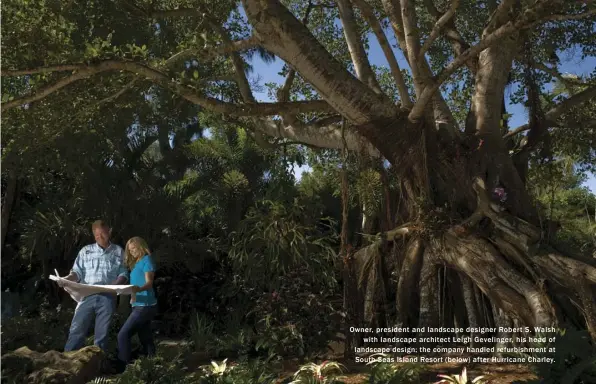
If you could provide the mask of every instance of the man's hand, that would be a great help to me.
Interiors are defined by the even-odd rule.
[[[110,284],[115,285],[125,285],[126,281],[127,283],[127,278],[123,276],[120,276]]]
[[[133,294],[135,294],[141,291],[141,287],[137,286],[132,286],[131,291],[132,289]]]
[[[69,275],[65,277],[63,277],[63,279],[75,282],[78,281],[78,275],[74,272],[71,271]],[[65,284],[64,282],[65,281],[61,279],[56,281],[59,287],[63,288]]]

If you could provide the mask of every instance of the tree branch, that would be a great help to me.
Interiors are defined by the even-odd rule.
[[[579,86],[584,86],[589,84],[576,79],[566,77],[557,70],[557,68],[552,68],[542,63],[533,63],[533,66],[537,69],[546,73],[557,79],[562,83],[566,85]]]
[[[342,138],[341,128],[336,125],[332,125],[325,127],[321,127],[319,123],[305,124],[295,119],[294,124],[284,125],[281,121],[269,119],[259,126],[255,128],[268,136],[282,138],[303,143],[314,147],[334,149],[343,149],[344,144]],[[379,151],[369,142],[363,137],[351,130],[345,130],[344,135],[347,149],[353,151],[366,154],[373,157],[380,157]]]
[[[525,131],[529,130],[530,128],[529,124],[525,124],[523,125],[518,127],[514,129],[507,132],[503,137],[503,139],[506,139],[516,135]]]
[[[397,40],[402,51],[411,68],[412,64],[408,56],[407,51],[408,50],[406,40],[402,26],[403,22],[401,12],[399,8],[399,0],[382,0],[382,4],[385,11],[389,18]],[[450,134],[457,137],[459,134],[455,120],[448,106],[440,92],[436,92],[431,97],[434,102],[434,114],[435,120],[448,121],[447,128]],[[413,76],[414,87],[417,98],[420,98],[425,86],[423,79],[419,76]],[[424,57],[424,60],[418,63],[422,72],[429,78],[433,75],[428,63]],[[414,71],[411,72],[415,75]]]
[[[492,14],[483,32],[483,36],[488,34],[492,32],[512,19],[514,15],[513,12],[511,12],[516,0],[502,0],[495,10]]]
[[[286,78],[284,82],[284,84],[278,91],[277,98],[278,96],[278,101],[288,101],[289,99],[291,88],[295,79],[296,75],[296,71],[294,69],[290,69]]]
[[[404,29],[403,24],[402,12],[400,8],[400,0],[381,0],[383,8],[389,19],[399,46],[408,64],[412,70],[413,80],[416,97],[419,97],[424,88],[424,85],[418,75],[418,71],[413,68],[417,63],[413,62],[414,58],[410,57],[408,53],[408,46]],[[424,59],[424,67],[430,74],[430,68]]]
[[[224,45],[230,48],[230,54],[235,71],[235,75],[242,98],[245,103],[253,103],[256,101],[252,92],[247,78],[245,72],[245,64],[235,47],[226,30],[218,23],[209,17],[206,18],[209,24],[221,37]]]
[[[304,124],[298,119],[296,115],[287,113],[281,113],[281,121],[276,123],[279,125],[278,131],[286,133],[291,133],[297,127],[304,127]],[[277,94],[278,101],[284,102],[289,101],[291,89],[296,77],[297,71],[289,65],[290,68],[283,85],[278,91]],[[309,0],[305,12],[304,16],[302,19],[302,24],[307,27],[310,16],[313,9],[313,0]],[[333,124],[335,122],[330,122],[329,125]],[[318,127],[313,124],[312,127]]]
[[[425,54],[430,48],[435,40],[439,37],[441,32],[444,28],[448,22],[452,20],[459,5],[460,0],[452,0],[451,5],[448,11],[443,14],[437,21],[434,26],[428,38],[424,43],[422,47],[418,56],[418,60],[422,60]]]
[[[310,124],[315,127],[320,128],[334,124],[337,124],[341,122],[342,118],[340,115],[332,115],[330,116],[321,118],[316,120],[309,123]]]
[[[250,49],[259,46],[259,41],[254,35],[246,39],[234,41],[230,41],[226,45],[225,43],[210,49],[202,49],[192,48],[186,49],[175,54],[166,60],[166,64],[170,65],[175,63],[180,60],[184,60],[194,56],[203,61],[211,60],[217,57]]]
[[[411,108],[412,104],[406,83],[394,53],[380,23],[377,19],[371,6],[364,0],[352,0],[355,5],[359,8],[364,18],[374,32],[377,39],[387,60],[398,90],[402,107]]]
[[[574,107],[596,98],[596,86],[593,86],[583,91],[576,94],[561,102],[547,112],[545,115],[547,122],[554,124],[559,117]],[[516,135],[530,129],[529,124],[525,124],[506,133],[503,137],[503,140]]]
[[[81,68],[80,64],[67,64],[63,65],[58,65],[54,66],[42,67],[32,69],[12,70],[3,68],[0,74],[1,77],[11,77],[27,75],[36,74],[57,72],[74,71]]]
[[[542,21],[541,16],[547,6],[546,1],[538,2],[536,6],[525,10],[517,21],[508,21],[491,32],[486,34],[479,43],[471,47],[453,60],[439,73],[434,78],[434,83],[426,87],[410,113],[410,119],[413,120],[419,119],[422,115],[425,107],[439,87],[454,73],[458,70],[469,60],[493,44],[521,30],[529,28]],[[501,6],[506,3],[510,3],[510,1],[501,3],[494,14],[500,14]],[[491,25],[496,26],[496,20],[494,16],[491,19]],[[484,31],[490,31],[488,27]]]
[[[256,101],[253,94],[247,77],[245,71],[245,62],[236,50],[231,50],[230,53],[231,58],[235,71],[235,78],[240,91],[241,96],[244,103],[254,104]],[[219,34],[223,41],[223,45],[229,47],[233,47],[233,43],[224,27],[220,25],[217,21],[206,15],[205,17],[211,27]],[[264,147],[268,147],[270,144],[267,140],[262,137],[262,134],[259,130],[253,133],[255,139],[258,144]],[[259,118],[253,118],[253,123],[257,125],[267,124]],[[287,101],[287,99],[279,101]]]
[[[211,82],[220,81],[237,82],[237,78],[235,74],[235,73],[231,74],[228,74],[216,75],[208,77],[203,77],[199,79],[199,81],[204,83]]]
[[[444,28],[445,36],[451,44],[456,57],[461,55],[465,50],[469,48],[469,44],[466,42],[457,29],[453,18],[449,18],[445,24],[443,28]],[[441,19],[442,15],[435,6],[432,0],[424,0],[425,6],[430,14],[434,17],[437,22]],[[473,60],[469,60],[467,64],[471,71],[475,74],[477,67],[477,63]]]
[[[401,11],[403,30],[405,37],[408,58],[413,77],[426,86],[428,85],[429,77],[432,73],[430,71],[423,71],[425,62],[423,63],[417,60],[420,56],[420,32],[417,25],[417,18],[414,0],[400,0],[401,6]]]
[[[146,15],[155,18],[160,18],[181,17],[192,17],[201,16],[204,14],[195,8],[177,8],[179,9],[163,10],[157,10],[145,11]]]
[[[337,0],[339,10],[340,20],[342,24],[345,38],[357,77],[371,88],[376,93],[381,94],[382,91],[373,72],[365,50],[358,32],[354,14],[352,6],[349,0]]]
[[[480,178],[476,178],[473,183],[473,188],[477,195],[477,210],[492,220],[498,230],[511,239],[516,239],[512,243],[525,252],[528,252],[533,245],[540,239],[541,233],[540,229],[533,225],[519,218],[515,217],[506,211],[501,211],[493,206],[490,196],[490,192],[487,188],[484,181]]]
[[[86,108],[79,111],[73,115],[68,115],[68,121],[71,122],[75,121],[78,117],[82,116],[87,111],[98,107],[102,104],[114,101],[125,93],[129,90],[139,81],[139,77],[135,77],[128,83],[117,92],[106,97],[94,103],[89,107],[84,107]]]
[[[283,85],[277,92],[278,101],[284,102],[289,100],[291,88],[295,80],[296,76],[296,69],[290,68]],[[313,6],[312,0],[309,0],[302,22],[304,25],[308,25],[308,22]],[[286,116],[285,119],[289,119],[289,116]]]
[[[593,9],[586,12],[582,13],[568,15],[558,14],[550,15],[540,20],[540,22],[555,21],[563,21],[578,20],[592,17],[596,15],[596,9]]]
[[[477,55],[492,44],[504,38],[517,30],[513,25],[509,24],[498,29],[479,43],[471,47],[459,56],[457,57],[440,72],[435,77],[434,84],[425,88],[421,96],[412,110],[410,115],[413,120],[421,116],[426,105],[430,100],[432,96],[449,77],[458,70],[469,60]]]
[[[136,77],[128,83],[117,92],[98,101],[97,105],[113,101],[120,97],[121,96],[133,87],[138,80],[140,80]]]
[[[16,98],[11,101],[5,102],[1,104],[1,111],[4,112],[12,108],[40,100],[57,91],[73,83],[96,74],[102,72],[102,69],[97,67],[90,67],[86,68],[83,68],[77,72],[75,72],[70,76],[62,78],[55,83],[41,89],[32,95],[24,97]],[[15,72],[22,74],[44,73],[51,72],[44,69],[37,72],[33,70],[28,71],[24,70]],[[9,71],[5,71],[1,74],[4,76],[11,76]],[[66,70],[61,65],[60,71]]]
[[[399,0],[381,0],[382,5],[384,10],[388,17],[396,38],[401,49],[407,61],[409,62],[409,58],[407,56],[407,49],[402,24],[403,24],[402,19],[401,12],[399,6]]]
[[[541,254],[537,255],[532,258],[535,262],[556,275],[562,277],[559,280],[562,284],[567,283],[572,283],[578,278],[582,277],[588,280],[592,283],[596,284],[596,267],[594,267],[592,260],[586,260],[589,262],[585,262],[567,257],[561,255],[557,253],[548,253],[547,255]],[[569,275],[574,278],[571,280]]]
[[[264,116],[277,115],[282,112],[297,113],[320,112],[329,112],[334,110],[324,101],[303,101],[280,103],[269,103],[237,104],[220,101],[220,100],[202,95],[195,89],[189,86],[183,85],[171,79],[168,75],[142,64],[129,61],[121,61],[107,60],[94,64],[80,64],[72,68],[78,68],[73,74],[60,80],[54,84],[40,90],[34,95],[13,100],[2,104],[1,110],[5,111],[14,107],[39,100],[64,87],[75,82],[92,76],[99,73],[110,71],[125,71],[137,74],[178,94],[185,99],[204,108],[217,113],[223,113],[238,116]],[[5,76],[15,76],[14,73],[23,74],[31,74],[52,72],[56,69],[61,71],[64,66],[42,67],[32,69],[13,71],[6,71],[1,74]]]
[[[596,84],[574,95],[563,101],[558,104],[553,108],[546,113],[546,118],[553,121],[560,117],[561,115],[574,107],[592,99],[596,98]]]
[[[338,60],[333,57],[301,22],[284,6],[278,1],[243,0],[243,5],[254,32],[259,38],[263,47],[274,53],[285,61],[316,89],[319,94],[339,113],[345,117],[354,125],[367,124],[376,119],[394,119],[399,113],[392,101],[385,95],[376,93],[351,74]]]

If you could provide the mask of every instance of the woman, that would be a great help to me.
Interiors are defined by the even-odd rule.
[[[155,346],[151,329],[151,321],[155,316],[157,312],[157,301],[153,287],[154,275],[155,268],[151,257],[151,253],[145,240],[139,237],[133,237],[127,243],[125,249],[125,256],[127,265],[131,271],[130,276],[130,284],[133,285],[131,299],[132,311],[127,320],[118,334],[118,359],[122,369],[131,359],[131,338],[137,332],[142,348],[144,354],[150,356],[155,354]]]

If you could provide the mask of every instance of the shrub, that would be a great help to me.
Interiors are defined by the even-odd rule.
[[[190,384],[195,382],[192,376],[188,373],[186,369],[181,363],[181,359],[167,360],[160,356],[144,357],[137,360],[132,365],[128,366],[125,372],[116,380],[116,384]]]
[[[208,316],[218,320],[213,322],[213,329],[208,331],[215,335],[210,347],[219,356],[228,356],[232,353],[242,356],[246,355],[264,357],[270,360],[277,356],[315,356],[326,349],[330,340],[334,338],[341,323],[341,300],[335,284],[314,286],[308,279],[308,271],[294,270],[279,278],[276,289],[268,291],[252,286],[251,282],[238,277],[224,285],[217,298],[210,303]],[[207,340],[204,318],[197,320],[196,315],[191,323],[191,338],[197,337],[201,340]]]
[[[238,356],[242,360],[246,360],[253,349],[254,341],[254,334],[247,326],[239,326],[233,328],[229,327],[228,330],[223,332],[223,336],[216,337],[214,350],[217,356],[232,355]]]
[[[316,291],[310,284],[305,271],[294,271],[280,281],[278,288],[272,292],[264,293],[257,297],[254,306],[248,316],[255,324],[257,336],[256,342],[258,350],[265,350],[268,355],[276,354],[281,355],[308,356],[312,357],[321,352],[326,350],[330,340],[334,338],[340,326],[342,317],[334,287],[320,287]]]
[[[251,362],[247,362],[242,364],[230,363],[226,359],[219,363],[212,361],[211,365],[202,367],[204,375],[198,378],[198,384],[272,384],[276,382],[276,376],[269,372],[266,366],[263,362],[258,360]]]
[[[159,274],[163,277],[156,278],[156,293],[159,302],[160,312],[156,319],[159,334],[169,337],[175,337],[185,334],[190,331],[189,327],[196,319],[196,313],[209,313],[208,308],[213,299],[219,297],[221,287],[230,276],[222,272],[220,263],[210,262],[200,271],[192,272],[184,268],[175,268],[168,265],[160,266]],[[219,314],[219,310],[214,313]]]
[[[466,366],[464,367],[461,374],[449,375],[439,375],[437,376],[443,379],[434,384],[449,384],[447,383],[456,384],[466,384],[470,383],[475,384],[484,384],[487,382],[483,381],[484,376],[479,376],[473,379],[468,379]]]
[[[191,341],[194,347],[195,351],[201,351],[210,352],[214,347],[215,334],[214,333],[214,324],[206,316],[195,311],[191,317],[190,330],[190,335]]]
[[[294,380],[289,384],[336,384],[343,383],[341,374],[346,370],[344,366],[336,362],[329,361],[325,361],[319,365],[311,363],[301,366],[298,371],[294,375]]]
[[[369,384],[413,384],[420,383],[420,375],[423,370],[423,366],[418,363],[406,363],[399,365],[393,364],[376,359],[366,364],[371,366],[371,373],[369,379]],[[383,357],[387,357],[387,354],[376,354],[371,356],[372,358]]]
[[[11,318],[2,320],[1,348],[3,352],[8,351],[15,350],[21,347],[26,346],[32,350],[43,352],[50,350],[62,350],[64,346],[74,311],[70,308],[63,308],[61,305],[56,308],[50,308],[47,302],[42,302],[37,313],[33,314],[22,313],[18,316]]]
[[[526,381],[526,383],[556,384],[584,384],[596,382],[596,347],[592,344],[590,336],[587,331],[582,331],[571,328],[559,330],[559,335],[551,345],[541,345],[539,346],[553,347],[555,352],[551,355],[554,359],[554,363],[542,362],[530,363],[538,378],[537,380]],[[545,354],[540,354],[535,357],[541,357]]]

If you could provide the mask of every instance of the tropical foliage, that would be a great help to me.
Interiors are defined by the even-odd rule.
[[[577,62],[594,63],[594,4],[585,1],[301,0],[155,0],[87,1],[2,1],[2,176],[2,232],[3,350],[27,344],[42,350],[60,348],[65,329],[72,305],[69,298],[46,279],[54,268],[67,272],[81,246],[93,241],[88,224],[99,217],[113,224],[113,241],[121,244],[134,235],[148,240],[159,267],[155,283],[161,310],[155,325],[160,337],[190,339],[193,349],[221,360],[233,355],[244,363],[256,357],[273,364],[286,357],[321,358],[337,334],[350,348],[361,343],[344,329],[350,325],[417,325],[458,323],[481,327],[500,321],[550,324],[560,317],[596,335],[596,313],[593,309],[596,244],[596,196],[585,186],[596,170],[596,73]],[[129,372],[131,382],[182,379],[168,360],[140,361]],[[225,362],[203,369],[207,382],[268,381],[244,366],[232,368]],[[416,366],[401,370],[389,365],[373,366],[372,383],[418,380]],[[328,380],[323,371],[333,364],[305,366],[294,379],[300,382]],[[30,333],[43,330],[45,337],[31,338]]]

